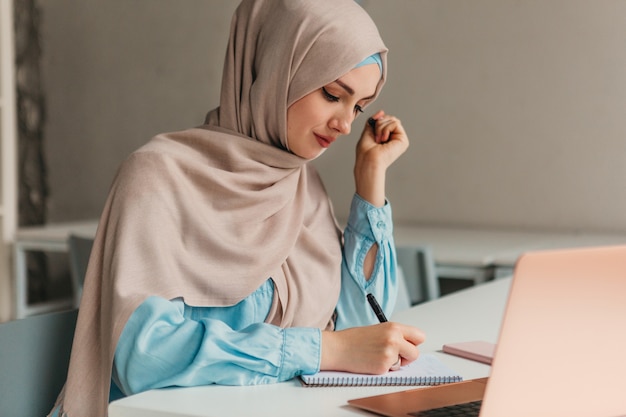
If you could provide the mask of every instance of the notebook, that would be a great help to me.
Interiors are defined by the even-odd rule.
[[[384,374],[379,375],[363,374],[333,371],[321,371],[312,375],[300,375],[303,386],[371,386],[394,385],[436,385],[461,381],[462,377],[433,355],[428,354],[424,354],[419,356],[417,360],[403,367],[396,371],[390,371]]]
[[[495,350],[496,345],[492,343],[484,341],[469,341],[465,342],[461,342],[444,344],[442,348],[442,352],[487,364],[491,364]]]
[[[518,260],[489,377],[434,387],[429,387],[351,400],[348,404],[386,416],[401,417],[426,415],[421,410],[473,401],[481,402],[479,417],[589,417],[605,417],[626,416],[626,398],[624,394],[626,371],[626,246],[613,246],[527,253]]]

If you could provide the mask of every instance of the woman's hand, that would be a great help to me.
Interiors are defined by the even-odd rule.
[[[421,344],[425,339],[424,332],[414,327],[392,322],[386,322],[379,324],[352,328],[334,332],[330,331],[322,331],[322,354],[320,370],[346,371],[355,373],[378,374],[388,372],[393,365],[401,358],[401,364],[405,365],[416,360],[419,354],[417,345]]]
[[[367,122],[356,148],[356,158],[354,170],[356,190],[361,197],[375,206],[380,207],[385,203],[385,176],[387,168],[401,155],[406,151],[409,145],[408,137],[399,119],[391,115],[387,115],[381,110],[374,114],[371,119],[375,120],[374,126]]]

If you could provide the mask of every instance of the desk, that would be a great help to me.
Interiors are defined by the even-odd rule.
[[[476,283],[511,275],[516,261],[521,254],[528,251],[593,246],[602,246],[626,244],[626,234],[547,232],[495,229],[480,229],[411,225],[401,224],[394,225],[394,238],[397,245],[427,245],[431,247],[435,260],[438,277],[469,279]]]
[[[394,237],[396,245],[409,245],[414,244],[431,246],[439,278],[451,278],[472,280],[475,284],[484,282],[494,277],[494,260],[496,255],[503,251],[510,255],[518,254],[527,243],[540,239],[540,236],[516,231],[424,226],[411,226],[398,224],[394,226]]]
[[[72,234],[91,237],[96,235],[97,221],[86,221],[81,222],[51,224],[34,227],[23,227],[18,229],[16,234],[14,248],[15,302],[15,318],[22,318],[32,315],[55,310],[72,306],[74,301],[71,299],[28,305],[28,277],[26,252],[34,251],[68,252],[68,237]]]
[[[570,233],[571,234],[557,233],[542,233],[540,234],[535,234],[534,239],[518,243],[517,247],[501,250],[493,254],[492,261],[498,270],[498,273],[503,276],[510,276],[516,261],[523,252],[539,250],[550,250],[566,248],[579,248],[599,246],[605,246],[622,245],[626,244],[626,235],[620,234]]]
[[[413,387],[335,387],[305,388],[296,380],[270,385],[235,387],[211,385],[199,387],[152,390],[113,402],[109,406],[109,417],[188,417],[271,416],[275,417],[312,416],[372,416],[372,414],[347,406],[348,399],[409,389]],[[490,366],[441,353],[443,343],[480,339],[496,343],[511,280],[507,278],[483,284],[413,307],[394,316],[392,320],[418,326],[426,332],[427,338],[420,351],[433,353],[466,379],[488,376]]]

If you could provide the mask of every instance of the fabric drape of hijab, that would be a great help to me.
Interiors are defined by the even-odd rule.
[[[275,285],[274,303],[266,321],[282,327],[299,326],[332,328],[331,317],[340,291],[341,239],[328,198],[317,172],[303,159],[288,151],[286,118],[288,106],[309,93],[339,78],[368,56],[380,52],[384,69],[376,95],[385,81],[387,51],[372,20],[354,0],[244,0],[233,15],[224,68],[219,107],[209,112],[203,126],[183,131],[159,135],[128,157],[116,175],[101,217],[87,271],[66,384],[57,402],[68,417],[106,416],[113,357],[117,342],[128,317],[148,297],[154,295],[170,299],[183,296],[185,303],[196,306],[227,306],[240,302],[270,277]]]

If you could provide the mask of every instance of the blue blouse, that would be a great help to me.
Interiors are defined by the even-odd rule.
[[[134,311],[124,328],[117,345],[113,364],[110,400],[151,389],[172,386],[192,386],[212,384],[241,385],[273,383],[288,380],[298,375],[315,373],[319,370],[321,357],[321,330],[316,328],[282,328],[263,322],[271,308],[275,286],[270,278],[255,291],[236,305],[227,307],[194,307],[187,305],[180,299],[168,300],[154,296],[147,299]],[[391,208],[389,204],[376,208],[355,194],[352,201],[348,222],[344,232],[344,241],[340,297],[336,309],[336,330],[379,322],[366,301],[366,293],[373,293],[387,315],[392,313],[397,293],[395,251],[393,237]],[[377,256],[371,278],[366,281],[363,270],[364,257],[374,243],[378,244]]]

